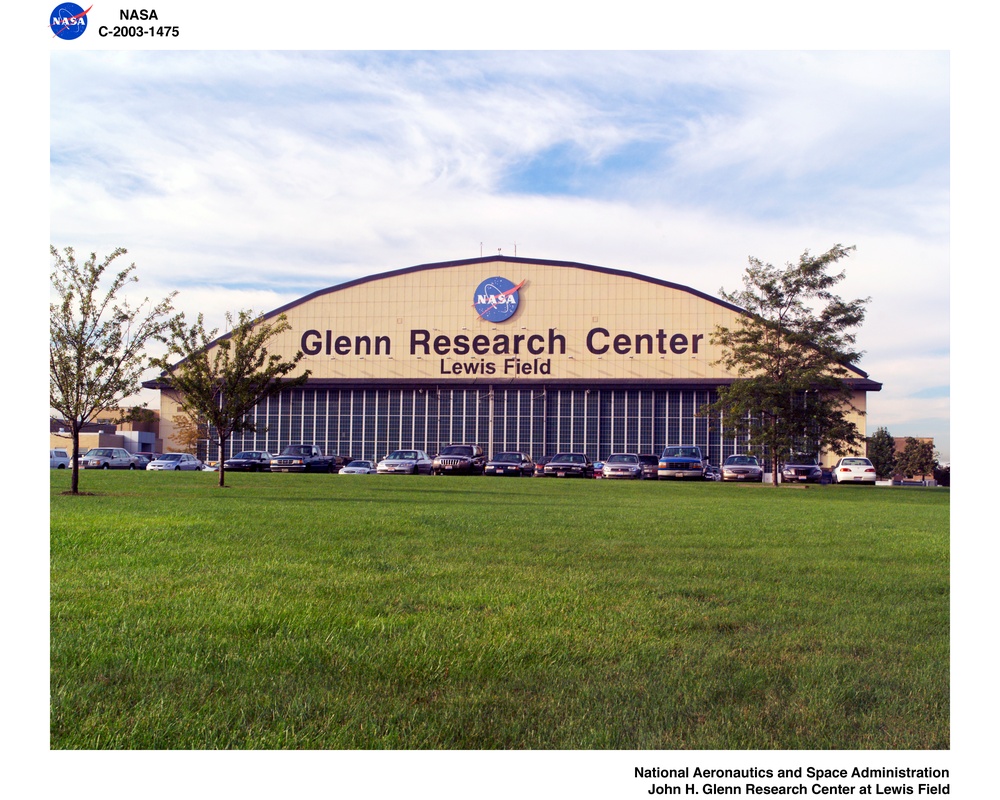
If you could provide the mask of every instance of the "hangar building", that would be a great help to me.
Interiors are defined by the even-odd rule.
[[[742,310],[692,288],[620,270],[577,263],[499,256],[414,266],[362,278],[317,291],[265,315],[285,314],[292,327],[270,349],[288,358],[301,349],[301,367],[310,371],[309,381],[260,403],[252,415],[258,431],[234,435],[231,450],[262,449],[275,453],[289,443],[316,443],[327,453],[379,459],[396,448],[418,448],[433,455],[446,443],[479,443],[490,453],[519,449],[537,458],[560,451],[583,451],[597,461],[612,452],[660,453],[669,444],[699,444],[712,464],[720,464],[726,456],[746,449],[695,412],[735,377],[714,364],[721,354],[709,341],[716,325],[732,326]],[[169,448],[179,400],[164,389],[161,394],[161,436]],[[864,413],[867,393],[882,387],[852,367],[853,406]],[[217,447],[209,444],[208,459],[218,459]],[[854,420],[863,433],[865,418],[860,415]]]

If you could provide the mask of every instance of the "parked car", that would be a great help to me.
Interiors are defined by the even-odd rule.
[[[822,470],[815,455],[809,454],[793,454],[789,460],[783,464],[779,473],[779,480],[783,482],[806,483],[820,483],[822,479]]]
[[[594,465],[590,458],[584,453],[557,453],[544,467],[544,473],[546,477],[571,477],[594,478]]]
[[[284,473],[302,473],[311,472],[336,473],[342,464],[338,456],[324,455],[319,447],[313,444],[295,444],[285,446],[279,454],[272,457],[270,464],[270,471]]]
[[[481,446],[473,444],[451,444],[442,448],[439,454],[434,457],[432,463],[432,474],[438,475],[447,474],[483,474],[487,460],[485,452]]]
[[[874,486],[876,482],[876,471],[872,463],[869,459],[861,457],[845,457],[838,460],[832,471],[834,483],[866,483]]]
[[[241,451],[224,462],[225,470],[254,472],[265,471],[270,471],[270,463],[273,456],[269,452],[263,451]]]
[[[132,455],[134,455],[136,462],[136,469],[144,469],[153,459],[152,455],[147,453],[137,453]]]
[[[626,453],[615,453],[608,456],[603,465],[603,479],[626,479],[639,480],[644,477],[641,463],[638,454]]]
[[[86,469],[124,469],[133,470],[137,468],[137,459],[130,453],[123,448],[100,447],[91,449],[82,457],[80,466]]]
[[[374,462],[367,460],[353,460],[341,469],[339,473],[343,475],[356,474],[377,474],[378,470]]]
[[[604,462],[600,461],[594,461],[593,464],[594,474],[594,478],[599,479],[604,477],[603,472]]]
[[[658,478],[691,479],[703,479],[705,461],[699,446],[669,446],[664,449],[658,462]]]
[[[168,453],[160,456],[149,463],[146,467],[146,471],[157,471],[168,470],[172,471],[185,470],[194,471],[201,470],[203,463],[192,455],[184,453]]]
[[[377,464],[376,470],[378,474],[407,474],[411,475],[424,474],[430,474],[432,469],[432,460],[424,450],[395,450]]]
[[[763,470],[755,456],[738,454],[727,457],[722,466],[721,472],[723,481],[763,482]]]
[[[70,467],[70,459],[67,450],[62,448],[56,448],[54,449],[50,449],[50,469],[65,469]]]
[[[654,454],[639,454],[638,458],[642,467],[643,477],[647,479],[658,479],[658,469],[659,457]]]
[[[534,473],[534,477],[545,477],[544,469],[545,465],[550,462],[553,456],[544,456],[535,461]]]
[[[531,477],[535,474],[535,464],[531,457],[523,452],[500,452],[485,464],[484,475],[502,476]]]
[[[714,481],[722,481],[722,474],[720,468],[711,464],[705,464],[704,476],[705,480]]]

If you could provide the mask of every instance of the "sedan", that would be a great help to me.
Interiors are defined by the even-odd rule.
[[[617,478],[638,480],[644,477],[642,466],[638,454],[624,453],[616,453],[608,456],[603,465],[603,478],[610,479],[617,479]]]
[[[242,451],[224,462],[224,466],[226,470],[255,472],[270,470],[270,462],[273,456],[269,452],[263,451]]]
[[[378,471],[376,466],[372,461],[364,460],[354,460],[349,462],[346,466],[342,467],[338,474],[377,474]]]
[[[552,456],[544,456],[535,461],[534,473],[534,477],[545,477],[544,467],[552,458]]]
[[[870,459],[859,457],[846,457],[840,459],[833,468],[832,473],[834,483],[858,483],[876,485],[876,471]]]
[[[558,453],[544,466],[544,477],[571,477],[594,478],[594,464],[586,454],[580,453]]]
[[[151,471],[172,470],[170,471],[185,470],[196,471],[202,469],[202,462],[190,454],[182,453],[168,453],[158,457],[146,465],[146,470]]]
[[[535,465],[531,457],[524,453],[518,452],[503,452],[495,455],[493,459],[488,461],[484,469],[484,475],[527,477],[532,477],[535,472]]]
[[[722,466],[722,481],[763,482],[763,471],[756,457],[749,455],[733,455],[726,458]]]
[[[422,450],[398,450],[391,453],[378,463],[376,468],[377,474],[405,474],[414,475],[431,473],[432,459]]]
[[[822,470],[815,456],[807,454],[793,454],[789,461],[782,465],[779,477],[781,482],[800,483],[822,483]]]
[[[122,448],[102,448],[90,449],[81,459],[80,466],[85,469],[126,469],[133,470],[137,468],[137,460],[132,454]]]

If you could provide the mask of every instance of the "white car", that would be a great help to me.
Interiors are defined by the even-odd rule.
[[[160,456],[152,461],[146,466],[146,470],[151,471],[169,470],[173,471],[180,470],[187,470],[194,471],[201,470],[202,466],[202,462],[190,454],[182,453],[168,453]]]
[[[353,460],[340,470],[339,474],[377,474],[377,469],[375,465],[372,461],[364,460]]]
[[[863,483],[875,485],[876,481],[876,471],[871,461],[865,457],[842,457],[835,465],[832,470],[833,482],[838,483]]]
[[[70,461],[67,449],[58,448],[50,449],[50,469],[67,469],[70,465]]]

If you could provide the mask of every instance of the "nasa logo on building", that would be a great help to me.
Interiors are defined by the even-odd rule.
[[[474,293],[474,308],[480,319],[490,322],[502,322],[511,318],[518,308],[519,300],[519,290],[523,286],[524,281],[516,285],[508,279],[500,276],[494,276],[484,280],[479,284]]]
[[[87,30],[87,15],[93,6],[85,10],[81,6],[71,3],[63,3],[55,8],[50,14],[50,27],[54,36],[64,40],[74,40],[80,37]]]

